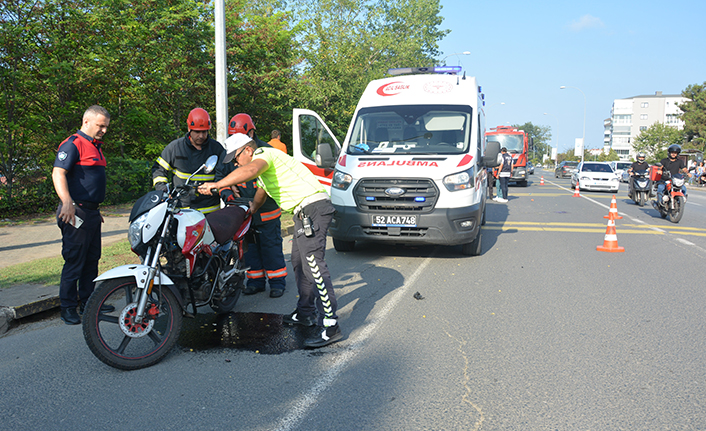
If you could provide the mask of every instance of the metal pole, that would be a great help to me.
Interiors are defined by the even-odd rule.
[[[228,95],[226,78],[227,74],[225,34],[225,0],[215,0],[215,64],[216,86],[215,90],[216,100],[216,138],[220,143],[224,143],[227,137],[228,105]]]

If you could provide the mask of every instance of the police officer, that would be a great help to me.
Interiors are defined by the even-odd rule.
[[[166,146],[152,167],[152,173],[153,185],[156,190],[165,190],[169,181],[167,176],[170,171],[173,175],[172,181],[175,186],[183,185],[188,177],[200,167],[211,155],[218,155],[221,162],[225,156],[224,147],[217,141],[210,138],[211,120],[208,112],[201,108],[195,108],[189,114],[187,120],[188,133],[184,137],[176,139]],[[195,194],[197,195],[183,198],[181,203],[184,208],[196,209],[204,213],[209,213],[220,209],[220,199],[216,196]],[[193,177],[192,181],[213,181],[223,176],[223,164],[218,162],[216,170],[210,174],[200,173]]]
[[[62,233],[62,256],[65,262],[61,273],[60,294],[61,319],[68,325],[81,324],[81,319],[76,309],[79,299],[81,313],[95,286],[94,280],[98,274],[98,264],[101,254],[101,226],[103,219],[99,211],[99,204],[104,201],[106,190],[106,162],[101,149],[102,143],[101,139],[107,131],[110,121],[110,115],[106,109],[94,104],[84,112],[81,129],[63,141],[59,146],[53,167],[52,178],[55,190],[61,201],[57,210],[57,223]],[[100,311],[108,313],[114,311],[114,307],[105,304]]]
[[[264,201],[265,193],[275,199],[283,210],[293,211],[295,227],[292,243],[291,258],[299,294],[299,298],[296,310],[283,318],[283,322],[292,325],[312,326],[318,324],[315,336],[305,340],[304,344],[309,347],[321,347],[340,340],[342,336],[338,322],[336,299],[330,275],[325,260],[326,236],[334,211],[327,193],[313,174],[302,164],[287,154],[270,147],[258,147],[255,141],[239,138],[235,134],[226,142],[227,162],[231,154],[240,167],[217,183],[206,183],[199,187],[200,193],[209,193],[212,188],[221,188],[258,178],[258,189],[252,208],[255,212]]]
[[[286,287],[287,270],[282,247],[283,241],[281,233],[281,210],[277,203],[270,197],[266,195],[265,201],[253,217],[250,240],[244,259],[245,266],[249,268],[247,272],[247,287],[243,290],[243,294],[250,295],[265,291],[266,279],[270,286],[270,297],[277,298],[282,296]],[[250,131],[254,130],[251,118],[246,114],[238,114],[232,118],[229,124],[229,133],[232,140],[250,141],[252,137],[240,132],[246,123]],[[241,197],[254,198],[258,189],[256,180],[251,180],[236,185],[238,193]],[[230,188],[224,188],[220,193],[222,198],[226,203],[235,197]],[[228,163],[229,168],[226,173],[232,172],[235,168],[233,163]],[[246,116],[246,121],[239,121],[238,116]],[[227,140],[226,146],[230,145]]]

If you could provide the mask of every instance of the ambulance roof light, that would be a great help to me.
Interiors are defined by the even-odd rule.
[[[388,70],[388,74],[394,76],[410,74],[447,74],[456,75],[462,71],[462,66],[437,66],[435,67],[417,67],[397,68]]]

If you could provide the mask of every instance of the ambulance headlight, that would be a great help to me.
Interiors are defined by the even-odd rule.
[[[350,185],[352,181],[352,176],[341,171],[335,170],[332,180],[332,188],[342,190],[346,190]]]
[[[450,191],[466,190],[474,187],[474,168],[471,169],[444,177],[443,182],[446,188]]]

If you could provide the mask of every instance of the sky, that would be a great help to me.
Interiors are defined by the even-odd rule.
[[[679,95],[689,85],[706,83],[706,0],[643,1],[595,0],[589,2],[441,0],[443,20],[440,28],[452,31],[439,43],[440,59],[452,54],[470,51],[470,55],[453,55],[445,59],[446,65],[461,65],[468,75],[475,76],[482,87],[486,103],[486,128],[502,125],[531,123],[552,128],[551,145],[563,152],[574,147],[574,139],[582,137],[585,111],[585,149],[603,148],[604,119],[610,118],[613,100],[643,95],[653,95],[657,92]]]

